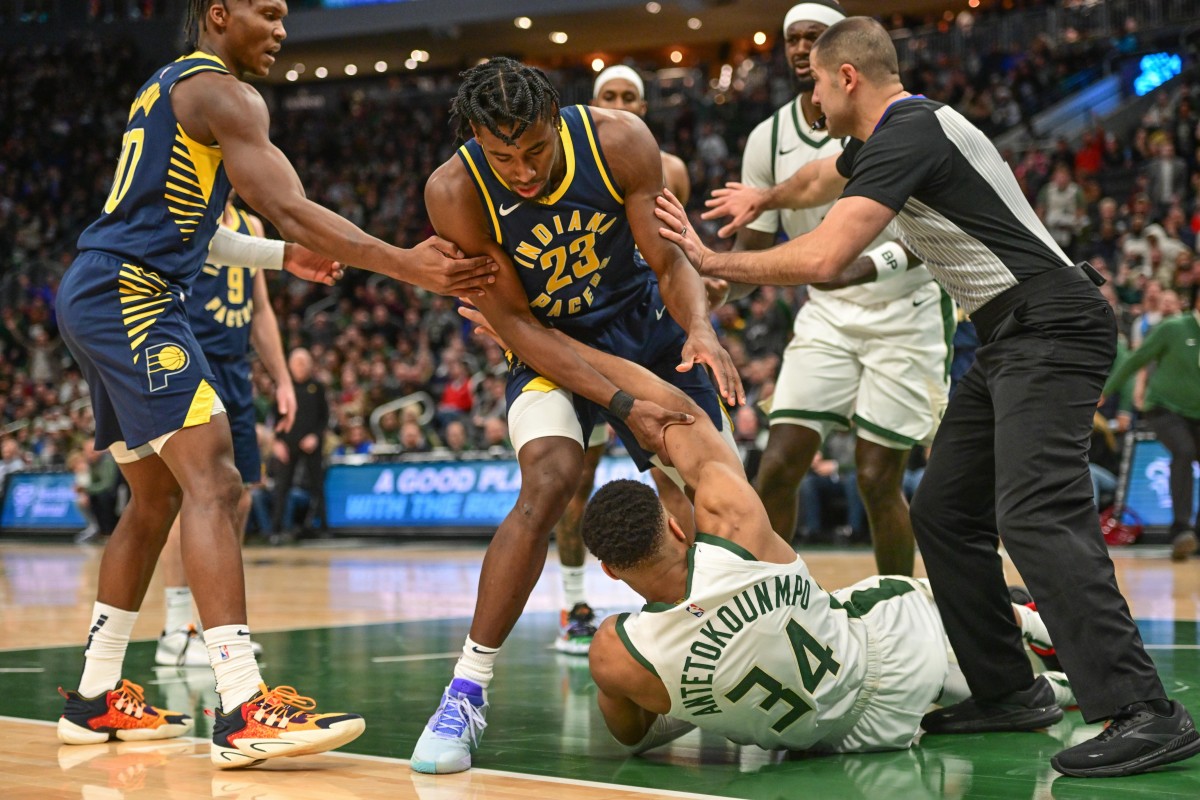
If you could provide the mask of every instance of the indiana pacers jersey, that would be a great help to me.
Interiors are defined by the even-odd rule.
[[[761,563],[743,548],[723,539],[699,533],[688,555],[688,595],[675,605],[656,603],[645,605],[641,613],[620,615],[617,625],[618,634],[636,660],[660,678],[671,696],[670,716],[712,730],[739,744],[755,744],[767,749],[811,749],[828,736],[836,736],[852,714],[867,672],[867,627],[853,617],[855,612],[821,589],[800,557],[790,564]]]
[[[622,191],[609,170],[598,140],[595,125],[587,106],[571,106],[561,110],[560,134],[566,161],[566,172],[560,185],[547,197],[528,201],[512,191],[492,168],[475,138],[460,147],[458,154],[474,180],[494,237],[512,260],[525,289],[533,315],[543,323],[585,340],[648,296],[654,274],[635,252],[633,237],[626,218]]]
[[[193,331],[205,354],[211,358],[242,358],[250,349],[250,325],[254,309],[253,298],[253,286],[255,270],[243,267],[221,267],[205,264],[197,277],[187,298],[187,310]],[[235,210],[233,224],[226,226],[232,231],[249,235],[255,235],[245,211]]]
[[[77,243],[80,251],[101,251],[151,271],[186,292],[202,265],[211,239],[224,208],[230,188],[219,147],[192,141],[177,121],[170,102],[170,93],[175,83],[204,72],[229,73],[223,62],[215,56],[195,51],[160,69],[139,91],[130,110],[113,184],[99,219],[82,233]]]

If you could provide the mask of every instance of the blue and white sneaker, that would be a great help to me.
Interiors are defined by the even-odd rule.
[[[485,713],[488,706],[484,689],[472,680],[455,678],[445,691],[439,706],[420,736],[410,760],[412,771],[434,774],[456,773],[470,769],[472,752],[477,748],[479,738],[486,725]]]

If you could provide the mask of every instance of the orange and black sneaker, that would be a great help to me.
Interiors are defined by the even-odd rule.
[[[97,744],[113,740],[136,741],[173,738],[186,734],[192,727],[192,719],[188,715],[155,707],[145,703],[143,688],[123,678],[116,687],[92,698],[83,697],[76,691],[57,689],[67,702],[57,725],[57,736],[62,743],[76,745]]]
[[[341,746],[357,738],[365,729],[365,721],[361,716],[347,713],[315,713],[315,700],[299,695],[292,686],[279,686],[269,690],[265,684],[260,684],[260,692],[227,714],[219,711],[210,712],[214,718],[211,759],[218,768],[226,769],[252,766],[271,758],[300,756],[324,752]]]

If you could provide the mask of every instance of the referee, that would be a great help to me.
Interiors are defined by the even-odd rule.
[[[1111,309],[1096,286],[1104,281],[1088,265],[1074,266],[1035,215],[991,141],[952,108],[903,91],[895,51],[884,28],[871,19],[856,16],[833,25],[818,39],[813,52],[815,92],[831,135],[853,137],[841,156],[811,163],[768,194],[787,194],[790,207],[840,198],[816,230],[769,251],[714,254],[703,247],[668,203],[662,200],[663,236],[680,244],[702,274],[746,283],[791,284],[829,281],[851,262],[894,219],[904,241],[976,323],[982,343],[974,367],[964,376],[935,438],[925,475],[911,507],[913,525],[945,626],[975,699],[926,714],[922,724],[929,734],[1040,729],[1062,718],[1044,679],[1035,679],[1011,614],[998,546],[1000,537],[1035,598],[1089,723],[1110,717],[1113,723],[1097,737],[1056,754],[1050,762],[1060,773],[1092,777],[1133,774],[1200,753],[1200,736],[1184,706],[1168,699],[1115,581],[1113,567],[1098,528],[1086,456],[1093,412],[1115,352],[1116,326]],[[895,278],[885,265],[876,268],[878,281]]]

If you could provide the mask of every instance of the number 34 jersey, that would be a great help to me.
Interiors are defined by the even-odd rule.
[[[171,91],[177,82],[207,72],[229,74],[223,62],[217,57],[197,51],[159,69],[141,88],[131,107],[112,187],[100,217],[82,233],[77,244],[81,251],[100,251],[151,270],[186,293],[202,265],[230,190],[219,147],[202,144],[190,138],[178,122],[171,104]]]
[[[861,710],[855,707],[867,676],[867,629],[854,611],[820,588],[799,556],[791,565],[761,562],[736,544],[700,533],[689,553],[688,593],[678,604],[650,603],[640,613],[618,617],[617,632],[632,656],[662,680],[671,697],[670,716],[718,733],[739,744],[755,744],[766,749],[810,750],[841,735]]]
[[[655,275],[637,253],[625,212],[623,192],[606,164],[592,116],[585,105],[562,108],[559,133],[566,162],[564,178],[549,196],[529,201],[514,193],[492,168],[477,140],[471,139],[459,149],[459,155],[477,187],[492,234],[511,259],[527,294],[531,311],[540,321],[584,341],[604,330],[604,326],[647,298]]]

